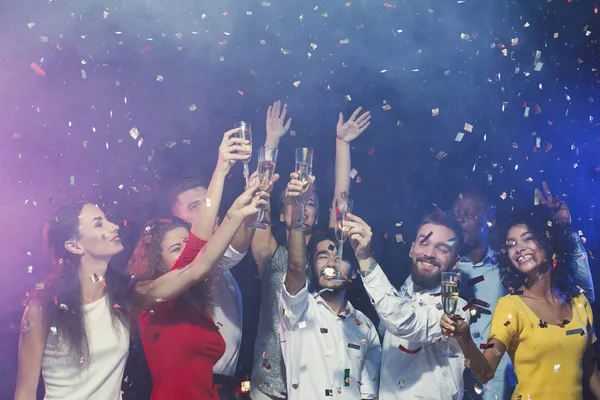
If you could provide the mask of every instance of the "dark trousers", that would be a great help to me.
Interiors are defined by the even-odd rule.
[[[232,377],[228,377],[223,375],[213,374],[213,383],[219,386],[218,392],[221,400],[235,400],[234,384],[234,380]]]

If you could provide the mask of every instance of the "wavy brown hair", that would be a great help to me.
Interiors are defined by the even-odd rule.
[[[89,361],[89,348],[84,316],[82,309],[82,288],[78,273],[81,260],[81,256],[70,252],[65,248],[65,242],[79,238],[79,217],[84,206],[92,203],[78,202],[69,204],[59,209],[47,222],[44,229],[44,241],[52,257],[53,265],[53,272],[44,283],[43,289],[36,291],[32,298],[40,302],[43,312],[44,322],[55,329],[60,341],[68,346],[69,354],[73,355],[73,360],[80,363]],[[113,327],[118,332],[118,321],[128,326],[129,318],[128,314],[129,308],[128,296],[129,276],[125,276],[109,266],[104,277]]]
[[[191,226],[186,222],[178,218],[172,218],[159,218],[148,222],[145,226],[136,245],[127,267],[127,271],[138,278],[138,280],[150,280],[155,279],[169,270],[172,266],[165,266],[162,255],[162,245],[166,234],[175,229],[180,227],[185,229],[190,233]],[[218,273],[214,268],[205,280],[197,284],[180,296],[180,300],[193,307],[199,308],[204,312],[212,315],[214,306],[214,294],[218,279]]]

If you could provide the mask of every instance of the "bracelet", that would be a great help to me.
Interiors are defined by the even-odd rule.
[[[371,264],[367,270],[363,271],[360,272],[360,275],[364,278],[365,278],[374,270],[377,265],[377,263],[374,258],[373,260],[371,263]]]

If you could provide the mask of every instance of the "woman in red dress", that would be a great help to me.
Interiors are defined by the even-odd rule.
[[[153,381],[152,400],[200,400],[219,399],[217,389],[213,384],[213,367],[225,352],[225,343],[212,318],[212,294],[218,279],[218,271],[207,270],[203,280],[178,297],[145,309],[140,314],[140,332],[146,357]],[[153,280],[167,272],[180,269],[195,261],[200,253],[211,250],[204,246],[212,235],[211,243],[218,243],[221,257],[234,236],[229,236],[224,240],[216,240],[221,228],[212,236],[225,180],[230,168],[237,159],[248,159],[249,154],[240,153],[242,144],[246,144],[244,140],[230,138],[233,130],[225,134],[219,153],[219,160],[206,194],[206,199],[194,219],[191,229],[187,223],[178,219],[159,219],[149,222],[140,237],[128,266],[130,273]],[[232,219],[239,221],[257,212],[259,206],[267,204],[268,193],[257,193],[258,188],[256,183],[237,199],[227,213],[224,225],[229,224]]]

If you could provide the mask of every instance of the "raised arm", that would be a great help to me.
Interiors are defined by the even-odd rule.
[[[284,284],[287,291],[291,296],[296,295],[306,284],[306,237],[303,229],[291,229],[288,238],[288,268]],[[301,201],[301,197],[304,189],[313,182],[313,178],[310,177],[311,183],[302,184],[297,173],[292,173],[286,190],[285,207],[289,207],[292,212],[292,221],[297,221],[303,211]],[[309,197],[310,193],[306,195]]]
[[[16,400],[35,400],[40,376],[43,354],[49,330],[49,326],[45,322],[42,313],[43,311],[41,305],[37,300],[32,300],[26,308],[22,319],[21,328],[21,333],[19,343],[17,383],[14,398]]]
[[[198,254],[192,263],[182,268],[171,271],[151,281],[140,282],[134,286],[135,293],[144,307],[169,300],[180,295],[205,278],[223,255],[241,224],[247,216],[257,212],[260,205],[266,204],[267,193],[258,191],[258,185],[255,184],[238,197],[227,213],[224,221]]]
[[[266,136],[265,145],[277,148],[280,140],[289,130],[291,123],[291,118],[286,121],[287,109],[287,103],[282,106],[279,100],[269,106],[266,117]],[[251,240],[251,251],[258,268],[258,275],[261,280],[266,267],[277,249],[278,245],[270,227],[258,230],[254,233],[254,237]],[[266,211],[268,219],[272,220],[271,207]]]
[[[219,154],[217,164],[208,187],[205,200],[201,207],[200,211],[196,213],[192,226],[192,233],[199,238],[203,240],[208,241],[214,233],[214,229],[219,209],[221,203],[225,180],[233,164],[238,160],[246,160],[251,156],[247,153],[239,154],[244,148],[248,141],[244,139],[232,137],[235,134],[240,132],[240,127],[227,131],[224,135],[219,148]]]
[[[363,107],[358,107],[351,116],[348,121],[344,122],[342,113],[340,111],[338,122],[336,128],[336,147],[335,170],[335,184],[331,210],[329,220],[329,228],[335,228],[335,212],[334,208],[336,199],[341,199],[344,192],[349,193],[351,180],[350,174],[351,172],[351,163],[350,142],[359,136],[367,129],[370,124],[370,112],[366,112],[357,117]]]

